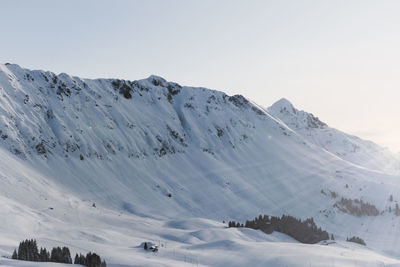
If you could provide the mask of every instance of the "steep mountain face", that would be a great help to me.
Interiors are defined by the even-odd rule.
[[[95,244],[104,242],[115,247],[133,247],[122,233],[126,232],[146,238],[132,229],[132,221],[142,226],[139,231],[160,239],[178,244],[199,244],[214,235],[206,233],[200,237],[195,232],[183,238],[180,227],[182,223],[171,224],[170,220],[198,217],[221,221],[250,219],[261,213],[273,215],[289,214],[301,218],[314,217],[315,222],[341,240],[353,234],[360,236],[372,247],[396,254],[395,248],[400,242],[395,236],[400,218],[396,212],[396,201],[400,200],[396,161],[377,145],[345,134],[329,127],[310,114],[295,109],[288,101],[281,100],[266,111],[240,95],[229,96],[221,92],[200,88],[185,87],[156,76],[137,81],[110,79],[83,79],[65,74],[56,75],[50,72],[26,70],[16,65],[0,65],[0,157],[5,164],[1,165],[0,195],[7,208],[3,212],[9,223],[0,224],[0,231],[9,233],[8,240],[17,240],[30,232],[46,238],[62,231],[64,238],[73,241],[88,238]],[[125,241],[117,244],[112,240],[115,235]],[[29,214],[29,228],[23,220],[24,214]],[[19,229],[18,233],[12,234],[15,227]],[[172,231],[171,236],[162,231]]]
[[[153,208],[155,213],[205,215],[211,212],[220,216],[227,212],[234,216],[247,205],[256,201],[269,206],[268,197],[261,194],[263,188],[259,184],[266,184],[270,166],[274,162],[287,162],[288,157],[297,157],[315,150],[307,145],[296,133],[241,96],[229,96],[223,93],[202,88],[183,87],[155,76],[139,81],[127,81],[111,79],[91,80],[39,71],[30,71],[15,65],[3,65],[0,73],[1,93],[1,146],[18,157],[30,163],[64,187],[87,198],[97,199],[111,206],[138,213],[149,213]],[[165,197],[170,194],[174,196],[168,209],[164,208]],[[230,207],[233,200],[238,203],[242,200],[248,203],[241,208],[240,203]],[[146,195],[154,199],[150,208]],[[285,164],[277,164],[277,168],[285,168]],[[209,199],[209,194],[215,195],[215,200]],[[256,195],[252,190],[261,191]]]
[[[387,173],[400,174],[400,162],[398,157],[387,149],[380,146],[370,141],[363,140],[355,136],[350,135],[330,127],[312,114],[297,109],[286,99],[281,99],[267,109],[269,113],[280,120],[309,142],[314,144],[332,153],[345,160],[366,168]]]
[[[210,154],[220,149],[228,147],[234,149],[247,141],[253,134],[255,126],[247,117],[252,116],[259,122],[269,116],[260,109],[252,105],[242,96],[229,96],[223,93],[202,88],[187,88],[155,76],[139,81],[129,81],[110,79],[88,80],[62,74],[58,76],[49,72],[25,70],[16,65],[1,66],[0,80],[2,97],[0,101],[2,146],[22,158],[26,158],[30,155],[55,156],[111,160],[117,154],[135,158],[162,157],[168,154],[185,153],[189,146]]]

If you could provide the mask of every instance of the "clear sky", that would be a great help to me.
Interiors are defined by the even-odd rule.
[[[51,70],[57,73],[63,72],[88,78],[111,77],[127,79],[139,79],[155,74],[184,85],[200,86],[220,90],[230,94],[240,93],[264,106],[269,106],[282,97],[289,99],[297,108],[309,111],[331,126],[376,142],[395,151],[400,151],[400,1],[339,1],[306,1],[298,0],[288,1],[180,0],[106,1],[58,0],[38,1],[0,0],[0,63],[16,63],[26,68]]]

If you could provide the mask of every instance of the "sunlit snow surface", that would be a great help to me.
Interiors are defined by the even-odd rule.
[[[54,75],[48,72],[26,70],[14,65],[0,65],[0,154],[0,255],[10,255],[24,238],[37,238],[39,246],[69,246],[73,254],[94,251],[104,257],[110,266],[388,266],[400,263],[399,218],[387,210],[400,200],[398,162],[390,153],[369,142],[351,137],[326,126],[318,128],[295,126],[279,111],[289,103],[283,102],[275,104],[277,113],[266,111],[240,97],[231,98],[220,92],[199,88],[180,87],[155,76],[133,83],[130,99],[126,99],[113,84],[113,80],[88,80],[61,74],[53,83]],[[301,218],[314,217],[316,224],[334,234],[337,243],[310,245],[300,244],[279,232],[271,235],[248,229],[228,229],[222,221],[251,219],[261,213],[279,216],[284,213]],[[329,191],[336,192],[340,197],[359,198],[376,206],[384,214],[374,217],[357,217],[341,212],[333,206],[337,200],[329,197]],[[146,241],[161,245],[157,253],[147,252],[138,246]],[[11,266],[38,266],[38,264],[14,261],[2,258],[0,264]],[[367,242],[367,247],[345,242],[346,237],[359,236]],[[349,143],[356,142],[358,149],[348,151]],[[40,151],[39,143],[46,149],[46,158]],[[392,193],[394,202],[388,201]]]

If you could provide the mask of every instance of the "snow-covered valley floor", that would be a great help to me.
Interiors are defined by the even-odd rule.
[[[143,215],[136,215],[129,210],[105,208],[99,201],[93,208],[93,201],[80,199],[55,185],[49,187],[40,175],[3,151],[0,157],[13,165],[15,169],[1,168],[5,176],[20,178],[13,181],[8,178],[9,183],[16,183],[14,189],[21,194],[17,198],[27,205],[2,197],[0,215],[1,220],[0,255],[9,257],[14,249],[24,238],[36,238],[39,246],[49,247],[58,246],[68,246],[71,250],[72,255],[94,251],[106,259],[108,266],[126,267],[131,266],[400,266],[400,260],[395,253],[386,253],[379,249],[367,247],[345,241],[339,234],[337,240],[313,245],[301,244],[287,235],[275,232],[269,236],[261,231],[244,228],[227,228],[227,223],[198,217],[184,217],[173,219],[155,214]],[[62,266],[61,264],[43,263],[30,263],[0,258],[0,265],[11,266]],[[45,186],[47,191],[37,199],[37,195],[26,193],[38,189],[23,183],[29,177],[33,177],[37,183],[36,187]],[[143,241],[158,245],[160,249],[155,253],[142,249]],[[164,196],[166,201],[171,200]]]
[[[70,247],[72,252],[85,252],[87,247],[105,256],[109,266],[121,267],[126,266],[400,266],[400,260],[372,250],[367,247],[344,241],[331,241],[312,245],[302,244],[283,234],[276,232],[270,235],[254,230],[243,228],[226,228],[225,224],[198,218],[175,221],[161,221],[147,218],[135,218],[135,216],[110,213],[106,215],[106,211],[97,208],[87,215],[92,218],[105,219],[112,230],[106,228],[106,224],[93,227],[83,226],[73,228],[60,224],[60,228],[54,232],[58,234],[50,239],[51,233],[42,233],[43,237],[38,237],[38,244],[48,246],[61,245]],[[0,265],[11,266],[65,266],[61,264],[43,263],[30,263],[1,258]],[[4,242],[12,236],[3,235],[1,241],[2,245],[0,250],[3,255],[8,255],[15,246],[15,242]],[[159,245],[159,252],[145,251],[141,245],[145,241]]]

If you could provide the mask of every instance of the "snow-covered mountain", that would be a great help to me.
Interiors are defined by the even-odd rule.
[[[336,129],[330,127],[312,114],[296,109],[288,100],[283,98],[275,103],[270,108],[266,109],[270,114],[279,119],[309,142],[314,144],[334,154],[343,159],[353,163],[367,168],[394,174],[400,174],[400,162],[398,156],[392,153],[386,148],[384,148],[370,141],[364,140],[352,135],[347,134]]]
[[[0,195],[2,206],[0,210],[0,253],[11,251],[22,238],[37,237],[39,242],[52,245],[62,241],[78,252],[93,247],[111,263],[133,266],[178,266],[188,259],[193,264],[212,266],[219,265],[245,266],[263,263],[273,265],[309,265],[308,258],[323,266],[326,261],[335,261],[350,265],[357,261],[367,264],[371,262],[398,263],[400,240],[396,237],[400,219],[395,213],[396,202],[400,200],[397,161],[379,146],[330,128],[310,114],[295,109],[283,99],[266,110],[240,95],[229,96],[221,92],[202,88],[185,87],[156,76],[137,81],[110,79],[83,79],[65,74],[28,70],[12,64],[0,65]],[[317,224],[336,236],[337,244],[317,247],[325,257],[312,256],[316,250],[294,242],[283,235],[270,236],[248,229],[226,229],[222,221],[251,219],[261,213],[272,215],[288,214],[304,219],[312,216]],[[355,215],[342,199],[353,199],[355,207],[368,202],[378,210],[378,216]],[[146,240],[163,243],[167,247],[151,258],[136,246]],[[350,246],[342,240],[354,235],[362,237],[369,246],[367,250]],[[261,247],[277,252],[276,256],[264,258]],[[284,247],[294,252],[293,258],[278,254]],[[359,256],[338,259],[352,249]],[[235,257],[240,252],[248,252],[252,257]],[[225,250],[231,257],[217,257]]]

